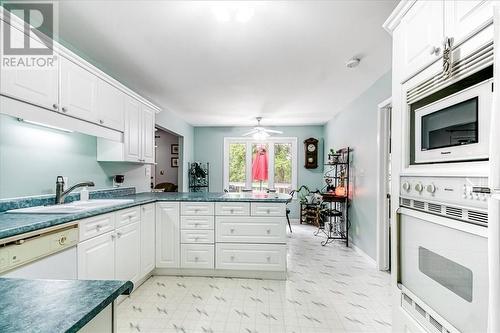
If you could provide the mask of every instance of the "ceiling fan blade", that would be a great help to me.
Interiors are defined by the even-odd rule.
[[[246,136],[254,134],[258,132],[258,131],[254,129],[255,130],[252,130],[246,133],[242,134],[242,136]]]
[[[270,133],[283,134],[283,132],[278,130],[263,129],[265,130],[263,131]]]

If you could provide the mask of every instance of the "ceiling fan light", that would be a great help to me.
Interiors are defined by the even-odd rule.
[[[268,133],[262,131],[258,131],[260,132],[254,133],[252,137],[256,140],[264,140],[270,136]]]

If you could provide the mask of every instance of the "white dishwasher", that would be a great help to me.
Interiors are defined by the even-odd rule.
[[[8,278],[45,279],[77,279],[77,255],[76,246],[78,242],[78,229],[76,224],[71,226],[45,232],[24,234],[1,245],[0,246],[0,276]]]

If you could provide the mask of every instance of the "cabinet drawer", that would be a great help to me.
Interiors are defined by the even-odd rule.
[[[214,216],[182,216],[181,219],[181,229],[214,229]]]
[[[215,209],[216,215],[222,215],[222,216],[226,215],[233,216],[231,215],[245,216],[249,216],[250,214],[250,203],[242,202],[217,202],[215,205]]]
[[[282,217],[286,216],[286,205],[283,203],[252,203],[251,206],[251,215],[254,216],[278,216]]]
[[[212,230],[181,230],[181,243],[191,243],[195,244],[200,243],[214,243],[214,231]]]
[[[181,202],[181,215],[214,215],[214,203],[202,202]]]
[[[216,244],[216,269],[252,270],[261,271],[286,271],[286,245],[258,244]]]
[[[181,246],[181,268],[191,268],[214,269],[214,245],[183,244]]]
[[[89,218],[79,221],[79,242],[86,240],[113,230],[115,229],[115,213],[109,213],[101,215]]]
[[[140,206],[136,206],[128,209],[121,210],[116,212],[116,228],[132,223],[141,221],[140,220]]]
[[[216,217],[216,242],[232,242],[255,243],[286,243],[286,222],[285,218],[275,217]]]

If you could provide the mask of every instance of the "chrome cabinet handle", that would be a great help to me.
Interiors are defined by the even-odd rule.
[[[270,214],[270,209],[267,209],[267,214]]]
[[[197,257],[193,258],[195,259],[195,263],[196,262],[200,259]]]
[[[104,122],[102,119],[100,120],[99,121],[100,124],[104,124]]]
[[[58,108],[58,104],[54,103],[53,105],[53,109],[57,110]]]
[[[231,233],[234,233],[235,230],[232,228],[230,230]]]
[[[113,240],[114,241],[116,237],[113,233],[111,236],[112,241]]]
[[[233,214],[234,213],[234,209],[230,209],[230,213]]]
[[[98,224],[97,226],[96,224],[96,230],[99,231],[100,231],[100,230],[102,226]]]
[[[68,111],[66,107],[62,107],[62,111],[65,113]]]
[[[267,261],[270,262],[271,258],[270,256],[267,256]]]
[[[120,238],[122,235],[122,233],[120,232],[117,233],[117,238]]]
[[[232,261],[234,261],[235,257],[233,256],[231,256],[230,259]]]
[[[272,230],[268,229],[266,230],[267,234],[270,234],[272,232],[270,231]]]

